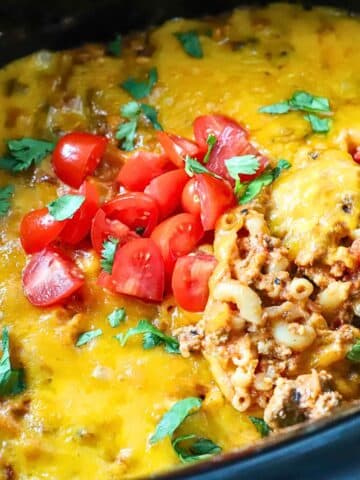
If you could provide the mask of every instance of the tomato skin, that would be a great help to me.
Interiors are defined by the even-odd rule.
[[[47,208],[41,208],[27,213],[23,218],[20,225],[20,241],[25,252],[29,254],[39,252],[56,239],[65,227],[68,221],[57,221],[49,213]]]
[[[140,192],[129,192],[118,195],[113,199],[103,205],[102,208],[108,218],[118,220],[128,226],[133,232],[138,228],[145,228],[142,236],[146,237],[150,235],[152,231],[158,223],[159,213],[159,208],[155,200],[150,196]]]
[[[158,302],[162,300],[164,292],[164,262],[158,248],[151,239],[138,239],[132,241],[117,249],[115,256],[113,268],[111,276],[116,292],[136,297],[145,300],[154,301]]]
[[[200,252],[178,258],[175,265],[172,278],[172,288],[175,299],[178,305],[185,310],[192,312],[200,312],[204,310],[209,296],[209,287],[208,285],[209,279],[216,266],[217,262],[214,256]]]
[[[210,134],[214,135],[218,138],[223,131],[226,127],[230,127],[235,130],[242,132],[246,139],[248,136],[246,129],[234,120],[228,117],[221,115],[213,114],[215,115],[203,115],[196,118],[193,124],[195,138],[197,143],[200,147],[206,151],[208,147],[207,143],[207,139]]]
[[[113,293],[116,293],[114,284],[112,278],[111,274],[108,273],[104,271],[101,271],[97,280],[97,285],[110,291]]]
[[[353,158],[356,163],[360,163],[360,146],[359,146],[357,147],[356,147],[352,154]]]
[[[189,213],[181,213],[165,220],[156,227],[152,233],[151,238],[159,248],[165,263],[165,271],[167,280],[169,280],[177,258],[191,252],[196,246],[203,236],[204,232],[199,218]]]
[[[107,139],[105,137],[82,132],[75,132],[65,135],[59,140],[54,150],[52,157],[52,162],[56,175],[66,184],[74,188],[79,188],[83,182],[87,175],[91,175],[96,168],[104,154],[107,144]]]
[[[125,189],[131,191],[143,191],[150,181],[169,170],[172,167],[166,155],[162,154],[157,154],[145,151],[137,151],[136,153],[127,159],[126,163],[121,168],[117,177],[117,182],[124,186]]]
[[[202,152],[198,145],[194,142],[190,140],[177,135],[171,134],[161,131],[157,132],[157,138],[164,150],[169,159],[173,162],[176,167],[180,168],[184,168],[184,160],[187,155],[191,157],[202,158],[206,150]]]
[[[184,187],[189,178],[184,169],[177,169],[163,174],[152,180],[146,188],[144,192],[153,198],[157,203],[159,207],[160,219],[164,219],[171,215],[179,206],[181,202],[181,197]]]
[[[36,306],[40,306],[44,307],[56,304],[61,304],[76,291],[81,288],[84,282],[84,277],[82,273],[72,260],[53,248],[49,247],[33,255],[23,271],[23,285],[24,293],[30,303]]]
[[[85,196],[85,200],[79,209],[67,223],[60,235],[60,240],[71,245],[76,245],[86,237],[90,231],[93,219],[99,207],[99,195],[97,189],[91,182],[85,181],[82,185],[77,193]]]
[[[118,220],[112,220],[108,218],[103,210],[99,209],[93,219],[91,227],[91,242],[95,251],[100,255],[102,250],[104,241],[110,237],[114,238],[119,240],[119,244],[123,244],[135,238],[139,238],[137,234],[131,231],[129,227]]]
[[[194,215],[200,215],[201,210],[199,194],[198,193],[198,185],[195,176],[188,181],[183,190],[182,195],[182,199],[181,201],[183,210]]]

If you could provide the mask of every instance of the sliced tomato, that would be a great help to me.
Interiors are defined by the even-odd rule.
[[[116,253],[111,277],[114,285],[115,290],[119,293],[136,297],[144,300],[157,301],[161,301],[164,293],[164,262],[159,249],[151,239],[138,239],[132,241],[117,249]]]
[[[228,117],[221,115],[206,115],[200,116],[196,118],[193,124],[195,138],[197,143],[202,149],[206,151],[208,146],[207,143],[208,136],[211,134],[218,138],[225,128],[229,127],[240,132],[247,138],[248,135],[246,129],[234,120]]]
[[[175,299],[178,305],[185,310],[193,312],[199,312],[204,310],[209,296],[209,288],[208,283],[211,275],[216,266],[217,262],[214,256],[200,252],[178,258],[175,265],[172,278],[172,288]]]
[[[91,229],[91,239],[92,245],[96,252],[100,255],[102,250],[104,241],[110,237],[117,239],[121,245],[135,238],[139,238],[137,234],[131,231],[129,227],[118,220],[114,219],[113,220],[108,218],[103,210],[99,209],[93,219]]]
[[[352,154],[353,158],[355,162],[360,163],[360,146],[359,146],[355,148]]]
[[[90,181],[85,181],[77,192],[70,192],[75,193],[85,196],[85,200],[79,209],[67,223],[60,236],[60,240],[71,245],[76,245],[87,236],[90,231],[93,219],[99,207],[99,195],[95,186]]]
[[[200,200],[198,192],[198,188],[197,181],[195,176],[188,181],[183,190],[182,195],[182,207],[185,212],[193,213],[191,214],[196,215],[200,215],[201,208],[200,205]]]
[[[49,213],[47,208],[41,208],[27,213],[23,218],[20,225],[20,240],[23,248],[27,254],[38,252],[43,249],[57,238],[65,227],[68,221],[56,221]]]
[[[131,191],[143,191],[150,181],[169,170],[170,170],[172,164],[169,162],[168,157],[164,154],[157,154],[145,151],[137,151],[134,155],[128,158],[126,162],[120,170],[117,178],[117,182],[124,186],[125,189]]]
[[[91,134],[82,132],[74,132],[63,136],[58,142],[54,150],[52,157],[52,161],[55,172],[59,179],[68,185],[74,188],[79,188],[83,182],[87,175],[91,175],[95,170],[105,152],[107,141],[106,137]]]
[[[108,273],[104,271],[101,271],[97,280],[97,285],[98,285],[114,293],[116,293],[114,283],[111,274]]]
[[[152,180],[146,188],[144,192],[156,200],[159,207],[160,215],[160,219],[166,218],[174,212],[179,206],[181,202],[181,197],[183,189],[189,178],[184,169],[177,169],[163,174]]]
[[[201,158],[204,154],[195,142],[177,135],[166,133],[162,131],[157,132],[157,137],[165,152],[169,159],[179,168],[184,168],[184,161],[186,156]]]
[[[191,252],[196,246],[203,236],[204,232],[199,218],[189,213],[182,213],[169,218],[158,225],[154,230],[151,237],[160,250],[165,263],[165,270],[168,281],[169,280],[175,263],[177,258]]]
[[[142,236],[148,237],[157,224],[159,216],[159,208],[155,200],[150,196],[140,192],[128,192],[117,196],[113,199],[103,205],[102,208],[108,218],[114,220],[118,220],[128,226],[133,231],[142,230]]]
[[[82,273],[75,263],[58,251],[49,247],[42,251],[33,255],[23,271],[23,284],[24,294],[31,303],[36,306],[48,306],[56,304],[61,304],[83,285],[84,281],[84,277]]]

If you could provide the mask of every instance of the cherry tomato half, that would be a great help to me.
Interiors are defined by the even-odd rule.
[[[183,189],[189,178],[184,169],[177,169],[163,174],[153,179],[145,189],[144,193],[145,193],[152,197],[158,203],[160,214],[160,219],[168,218],[179,206],[181,202],[181,197]]]
[[[99,195],[95,186],[88,181],[85,181],[76,193],[85,196],[85,200],[79,209],[67,223],[60,235],[60,240],[71,245],[75,245],[85,238],[88,234],[90,230],[93,218],[97,211],[99,206]]]
[[[128,226],[133,232],[139,229],[143,230],[142,235],[146,237],[150,235],[155,226],[157,225],[159,216],[159,209],[155,200],[145,193],[135,192],[128,192],[117,196],[113,199],[103,205],[102,208],[108,218],[118,220]]]
[[[110,237],[118,239],[120,244],[123,244],[135,238],[139,238],[137,234],[131,231],[129,227],[118,220],[114,219],[113,220],[108,218],[103,210],[99,209],[93,219],[91,229],[91,240],[94,250],[100,255],[102,250],[104,241]]]
[[[356,147],[352,153],[353,158],[355,162],[360,163],[360,146],[359,146],[357,147]]]
[[[162,154],[157,154],[145,151],[138,151],[128,158],[126,162],[120,170],[117,178],[117,182],[124,186],[126,190],[133,191],[143,191],[152,179],[164,173],[172,167],[166,155]]]
[[[179,168],[184,168],[184,161],[186,156],[194,157],[198,158],[203,156],[198,146],[195,142],[192,141],[177,135],[166,133],[162,131],[157,132],[157,137],[165,152],[169,159]]]
[[[83,285],[84,278],[82,273],[75,263],[61,253],[54,249],[49,247],[40,252],[33,255],[23,271],[23,284],[24,294],[31,303],[36,306],[48,306],[62,303]]]
[[[200,200],[198,192],[198,187],[196,177],[192,177],[186,184],[182,193],[182,207],[185,212],[191,213],[194,215],[200,215],[201,208],[200,205]]]
[[[111,275],[115,290],[119,293],[133,296],[144,300],[157,301],[161,301],[164,293],[164,261],[158,248],[151,239],[138,239],[132,241],[117,249],[115,256],[113,268]]]
[[[221,115],[204,115],[196,118],[193,124],[195,138],[198,145],[207,152],[207,139],[210,134],[214,135],[218,139],[220,135],[226,127],[230,127],[243,133],[247,139],[247,131],[239,124],[234,120],[228,117]]]
[[[158,225],[154,230],[151,237],[160,250],[165,263],[165,271],[168,280],[173,270],[176,259],[191,252],[196,246],[203,236],[204,232],[199,218],[189,213],[182,213],[169,218]]]
[[[175,299],[178,305],[185,310],[193,312],[199,312],[204,310],[209,296],[209,290],[208,281],[217,263],[214,256],[200,252],[178,258],[175,265],[172,278],[172,288]]]
[[[67,220],[63,221],[56,221],[49,213],[47,208],[41,208],[27,213],[23,218],[20,225],[20,241],[25,252],[29,254],[40,251],[56,239],[67,224]]]
[[[79,188],[87,175],[91,175],[96,168],[105,152],[107,141],[106,137],[91,134],[82,132],[74,132],[63,136],[58,142],[54,150],[52,157],[53,166],[56,174],[64,183],[74,188]]]

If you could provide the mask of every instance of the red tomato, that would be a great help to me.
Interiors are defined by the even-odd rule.
[[[79,268],[68,258],[53,248],[47,248],[42,251],[33,255],[23,271],[23,282],[24,294],[31,303],[36,306],[48,306],[62,303],[83,285],[84,281],[83,275]]]
[[[187,182],[182,193],[182,207],[184,211],[191,213],[194,215],[200,215],[201,208],[200,205],[200,200],[198,192],[198,187],[196,178],[194,177]]]
[[[106,137],[80,132],[75,132],[63,136],[58,142],[53,153],[52,158],[53,165],[56,175],[66,184],[74,188],[79,188],[87,175],[91,175],[96,168],[105,152],[107,141]]]
[[[357,146],[352,154],[353,158],[355,162],[360,163],[360,146],[358,146],[358,148]]]
[[[189,213],[182,213],[169,218],[158,225],[154,230],[151,237],[160,249],[162,255],[165,263],[165,271],[168,278],[170,278],[176,259],[191,252],[196,246],[203,236],[204,232],[199,218]]]
[[[66,225],[67,221],[57,221],[50,215],[47,208],[37,209],[26,214],[23,218],[20,225],[20,239],[22,246],[26,253],[34,253],[40,251],[57,238]]]
[[[134,155],[129,158],[121,169],[116,180],[128,190],[133,191],[143,191],[150,181],[156,177],[162,174],[171,168],[167,156],[163,154],[157,154],[145,151],[137,151]]]
[[[128,226],[132,231],[136,231],[138,229],[143,229],[142,235],[146,237],[150,235],[155,226],[157,225],[159,216],[159,208],[155,200],[145,193],[135,192],[128,192],[117,196],[113,199],[103,205],[102,208],[108,218],[118,220]]]
[[[201,152],[198,146],[192,141],[176,135],[167,133],[161,131],[157,133],[157,137],[165,152],[169,159],[179,168],[184,168],[184,161],[186,156],[195,157],[202,157],[203,152]]]
[[[138,239],[132,241],[117,249],[116,253],[111,277],[116,291],[119,293],[134,296],[144,300],[157,301],[161,301],[164,293],[164,262],[158,248],[151,239]]]
[[[77,212],[73,216],[73,218],[69,219],[65,227],[61,233],[60,238],[63,242],[73,245],[75,245],[85,238],[88,234],[91,228],[92,221],[99,207],[99,196],[96,187],[88,181],[85,181],[77,193],[81,195],[85,196],[85,200]]]
[[[101,287],[106,289],[114,293],[116,293],[115,291],[115,287],[113,282],[111,274],[108,273],[104,271],[101,271],[97,280],[97,285],[101,286]]]
[[[207,151],[208,146],[207,143],[207,139],[210,134],[214,135],[218,138],[225,128],[226,127],[230,127],[241,132],[247,139],[247,131],[239,124],[234,120],[228,117],[221,115],[204,115],[196,118],[193,124],[195,138],[197,143],[203,150]]]
[[[199,174],[195,176],[197,183],[197,190],[200,201],[200,215],[203,227],[205,231],[213,230],[218,219],[222,214],[236,203],[236,198],[230,185],[225,181],[213,177],[207,174]]]
[[[108,218],[103,210],[99,209],[93,219],[91,229],[91,239],[92,245],[96,252],[100,255],[102,250],[104,241],[110,237],[115,238],[119,240],[120,244],[122,244],[132,239],[138,238],[138,235],[134,232],[131,231],[129,227],[118,220],[112,220]]]
[[[160,219],[168,218],[179,206],[181,202],[181,197],[184,187],[189,178],[184,169],[177,169],[163,174],[152,180],[146,188],[144,192],[156,200],[159,207],[160,215]]]
[[[215,257],[198,251],[196,254],[192,254],[178,258],[175,265],[172,280],[172,287],[174,296],[177,303],[180,307],[188,311],[197,312],[204,310],[209,296],[209,289],[208,285],[209,279],[217,263]]]

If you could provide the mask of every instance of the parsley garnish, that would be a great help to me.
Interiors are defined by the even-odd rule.
[[[158,79],[158,75],[156,67],[153,67],[148,73],[148,79],[145,81],[140,81],[135,79],[131,77],[121,84],[122,88],[128,92],[134,99],[139,100],[151,94],[151,92]]]
[[[258,158],[254,155],[245,155],[241,156],[235,156],[228,159],[224,162],[229,174],[234,180],[238,180],[240,174],[249,175],[255,174],[259,167],[259,162]]]
[[[143,334],[143,349],[151,349],[159,345],[163,345],[165,349],[168,353],[179,353],[179,343],[177,339],[173,337],[169,336],[165,334],[160,330],[156,327],[151,324],[148,320],[143,319],[138,322],[136,327],[131,328],[124,334],[122,333],[115,336],[116,339],[120,342],[121,346],[125,346],[128,339],[134,335]]]
[[[188,156],[186,156],[185,161],[185,170],[187,174],[191,177],[195,174],[201,174],[203,173],[211,175],[217,178],[221,179],[222,178],[209,170],[197,160]]]
[[[125,321],[126,313],[126,312],[125,308],[117,308],[107,316],[109,323],[112,328],[119,327],[120,323]]]
[[[13,369],[11,365],[10,354],[9,334],[6,326],[2,333],[2,356],[0,360],[0,396],[14,395],[22,392],[26,388],[24,370],[22,369]]]
[[[269,435],[271,431],[271,429],[267,423],[262,419],[257,417],[251,416],[249,416],[250,421],[252,422],[256,429],[261,435],[263,437],[265,437]]]
[[[158,424],[154,433],[150,438],[150,443],[154,444],[161,440],[167,436],[171,436],[189,414],[200,409],[202,402],[200,398],[194,397],[189,397],[175,403],[168,412],[166,412]]]
[[[120,57],[122,52],[122,36],[119,34],[117,34],[113,40],[108,43],[107,47],[107,51],[111,54],[116,57]]]
[[[203,57],[203,52],[198,32],[192,30],[184,32],[178,32],[174,33],[174,35],[180,43],[186,53],[190,56],[198,59]]]
[[[88,343],[92,340],[99,336],[103,333],[101,329],[97,329],[95,330],[91,330],[80,334],[75,345],[78,347],[82,346]]]
[[[313,132],[318,133],[327,133],[330,129],[331,124],[331,120],[327,118],[321,118],[316,115],[310,113],[304,116],[304,117],[310,124]]]
[[[37,140],[30,138],[23,138],[16,140],[9,140],[7,143],[8,151],[8,155],[0,158],[0,169],[15,173],[29,169],[33,164],[38,165],[48,154],[52,152],[55,146],[52,142]]]
[[[142,103],[141,106],[141,110],[145,116],[151,123],[156,130],[158,130],[162,131],[163,129],[161,125],[158,120],[158,114],[156,110],[153,106],[146,104]]]
[[[194,434],[189,434],[173,438],[171,442],[173,447],[181,462],[186,463],[191,463],[196,461],[208,459],[215,454],[221,453],[222,449],[211,440],[206,438],[200,437]],[[184,447],[180,444],[185,444]]]
[[[79,209],[85,200],[85,196],[81,195],[76,195],[68,194],[63,196],[62,196],[48,204],[48,209],[50,214],[55,220],[62,221],[66,219],[72,218],[73,216]]]
[[[10,199],[12,196],[14,192],[14,186],[12,185],[6,185],[8,186],[0,187],[0,217],[6,216],[7,215],[10,208]]]
[[[211,134],[209,134],[206,141],[208,148],[203,160],[204,165],[205,164],[208,163],[210,156],[211,153],[217,141],[217,137],[215,135]]]
[[[347,359],[353,362],[359,363],[360,361],[360,339],[356,339],[358,340],[356,342],[348,352],[346,356]]]
[[[116,251],[119,240],[115,238],[109,237],[108,239],[103,242],[103,247],[101,253],[101,258],[100,262],[102,269],[106,272],[110,274],[112,273],[113,264]]]

